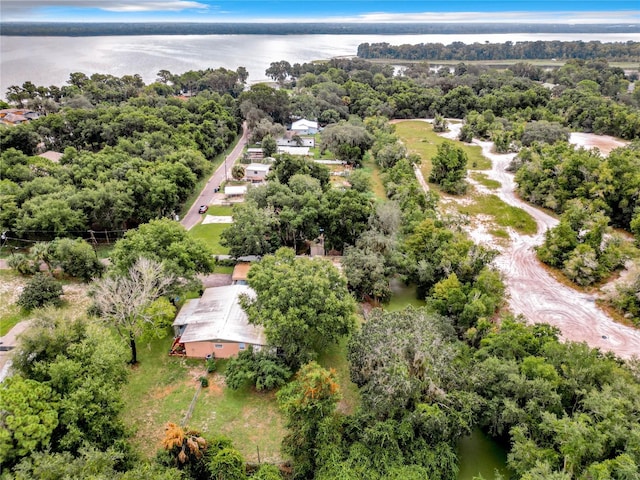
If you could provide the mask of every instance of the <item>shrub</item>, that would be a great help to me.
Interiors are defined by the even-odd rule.
[[[56,305],[60,305],[60,297],[63,293],[62,285],[52,277],[39,273],[30,279],[20,296],[17,303],[26,310],[30,310],[51,304]]]
[[[290,370],[283,364],[281,360],[274,356],[264,352],[255,352],[250,348],[242,352],[235,358],[230,359],[225,371],[227,386],[234,390],[238,389],[250,382],[257,390],[269,390],[277,388],[285,384],[292,374]]]
[[[232,448],[223,448],[213,455],[208,466],[212,478],[230,480],[242,480],[247,479],[244,459],[238,451]]]
[[[37,264],[25,254],[17,253],[19,254],[14,254],[9,257],[8,262],[9,267],[17,271],[23,275],[32,275],[38,272],[39,268]]]
[[[282,480],[282,476],[277,466],[269,464],[263,464],[251,478],[254,480]]]
[[[80,278],[85,281],[91,280],[91,278],[100,276],[104,268],[91,245],[83,239],[72,239],[65,238],[54,241],[54,248],[53,259],[56,264],[62,268],[65,274],[73,277]]]
[[[207,377],[203,376],[202,375],[199,379],[201,386],[201,387],[206,388],[209,386],[209,381]]]
[[[216,371],[217,367],[216,363],[215,358],[208,358],[205,363],[207,373],[212,373]]]

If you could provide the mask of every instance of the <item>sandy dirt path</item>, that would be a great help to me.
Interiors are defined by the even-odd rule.
[[[576,291],[558,282],[545,270],[537,259],[533,247],[542,243],[544,239],[544,232],[557,224],[558,220],[521,200],[515,194],[514,176],[504,170],[516,154],[496,154],[492,152],[493,143],[474,140],[473,144],[481,146],[483,155],[492,160],[492,170],[483,172],[489,177],[500,182],[502,186],[496,193],[506,203],[524,209],[535,219],[539,231],[534,235],[522,235],[510,230],[511,240],[509,246],[498,248],[501,252],[494,262],[497,268],[503,273],[507,287],[509,307],[516,314],[522,314],[529,322],[550,324],[559,328],[563,339],[579,342],[586,342],[589,346],[599,348],[604,351],[610,351],[623,358],[629,358],[640,355],[640,331],[615,322],[595,304],[596,296]],[[450,124],[450,130],[441,136],[456,139],[462,124]]]

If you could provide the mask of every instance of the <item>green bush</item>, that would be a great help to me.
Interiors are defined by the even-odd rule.
[[[207,377],[203,376],[202,375],[199,379],[201,386],[201,387],[206,388],[209,386],[209,381]]]
[[[37,263],[35,262],[25,254],[18,253],[10,256],[7,260],[9,267],[17,271],[23,275],[32,275],[38,272],[39,269]]]
[[[208,466],[212,478],[230,480],[242,480],[247,479],[244,459],[238,451],[232,448],[223,448],[213,455]]]
[[[206,360],[205,364],[207,373],[212,373],[216,371],[217,367],[216,363],[215,358],[210,358]]]
[[[282,476],[277,466],[269,464],[262,464],[258,470],[251,478],[254,480],[282,480]]]
[[[17,302],[19,305],[27,310],[30,310],[52,304],[55,305],[60,305],[60,297],[63,293],[62,285],[51,276],[39,273],[31,278],[26,285]]]
[[[273,355],[263,352],[255,352],[250,348],[242,352],[235,358],[230,359],[225,370],[226,379],[226,383],[229,388],[236,390],[249,383],[258,390],[271,390],[283,386],[293,373],[284,365],[280,359]]]

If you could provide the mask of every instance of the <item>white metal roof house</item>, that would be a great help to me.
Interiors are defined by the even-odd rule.
[[[300,119],[293,122],[290,130],[300,135],[311,135],[319,132],[318,126],[318,122],[305,119]]]
[[[261,182],[265,181],[266,177],[269,172],[271,165],[269,164],[252,163],[245,166],[245,176],[246,180],[253,182]]]
[[[280,137],[276,139],[277,146],[294,146],[311,147],[311,148],[315,147],[315,137],[300,136],[290,131],[284,137]]]
[[[188,357],[201,358],[207,358],[210,354],[216,358],[228,358],[236,355],[250,346],[257,350],[266,345],[266,338],[263,327],[249,324],[246,314],[239,304],[239,297],[242,293],[252,296],[256,295],[250,287],[240,284],[205,289],[201,298],[189,300],[182,307],[173,324],[176,336],[172,349],[172,353],[179,353]]]

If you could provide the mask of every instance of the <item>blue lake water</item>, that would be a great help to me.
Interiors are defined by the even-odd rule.
[[[96,73],[106,73],[118,76],[140,74],[146,83],[154,82],[158,71],[164,69],[176,73],[194,70],[223,67],[234,70],[243,65],[249,73],[249,83],[266,80],[265,71],[273,61],[286,60],[292,64],[336,57],[356,55],[358,45],[362,43],[387,42],[393,44],[412,44],[436,42],[447,44],[457,41],[465,43],[484,42],[499,43],[508,41],[547,40],[599,40],[603,42],[624,42],[630,40],[640,41],[640,34],[462,34],[458,35],[195,35],[60,37],[20,37],[0,36],[0,97],[4,98],[8,87],[30,81],[37,85],[64,85],[71,72]]]

